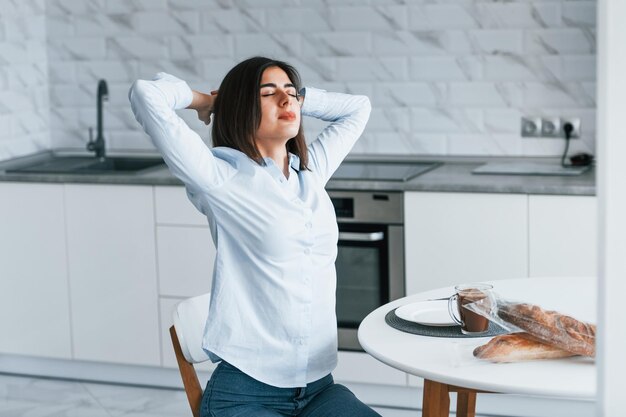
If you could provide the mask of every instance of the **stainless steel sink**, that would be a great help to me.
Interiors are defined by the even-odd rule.
[[[32,163],[25,166],[9,169],[5,172],[22,173],[80,174],[100,174],[133,173],[164,164],[163,158],[157,157],[151,157],[147,158],[135,157],[108,157],[101,159],[97,159],[93,157],[69,156],[52,156],[44,160]]]

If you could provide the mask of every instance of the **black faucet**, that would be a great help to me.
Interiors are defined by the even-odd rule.
[[[105,143],[103,133],[103,122],[102,109],[103,101],[108,99],[108,87],[105,80],[101,79],[98,83],[97,94],[97,132],[95,142],[92,138],[92,130],[90,127],[90,139],[87,145],[87,150],[91,151],[95,151],[95,157],[103,159],[105,156]]]

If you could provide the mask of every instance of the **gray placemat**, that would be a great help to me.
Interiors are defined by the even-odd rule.
[[[478,335],[467,335],[462,333],[460,326],[428,326],[405,320],[398,317],[395,312],[396,308],[386,314],[385,321],[388,325],[398,330],[409,333],[425,336],[436,337],[459,338],[488,337],[509,333],[493,322],[490,322],[488,332]]]

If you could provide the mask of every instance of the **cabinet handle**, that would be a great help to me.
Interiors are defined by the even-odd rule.
[[[339,240],[356,241],[364,241],[368,242],[381,241],[384,239],[384,232],[359,233],[355,232],[339,232]]]

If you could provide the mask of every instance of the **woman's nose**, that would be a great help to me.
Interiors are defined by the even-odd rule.
[[[279,94],[279,104],[282,106],[288,105],[290,96],[285,92],[283,91],[280,91]]]

